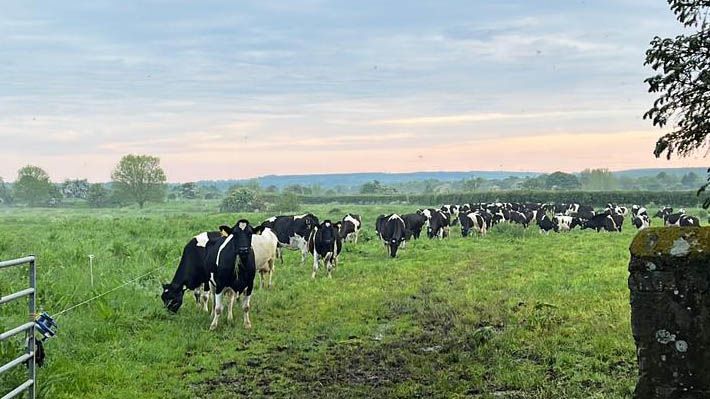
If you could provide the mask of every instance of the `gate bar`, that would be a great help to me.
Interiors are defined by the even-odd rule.
[[[0,305],[11,302],[11,301],[30,295],[34,293],[34,288],[28,288],[23,290],[22,290],[12,294],[2,297],[0,297]]]
[[[35,261],[35,257],[36,256],[32,255],[27,257],[11,260],[5,261],[1,261],[0,264],[0,268],[4,268],[19,265],[26,263],[34,262]]]
[[[0,367],[0,374],[1,374],[17,366],[18,365],[23,363],[34,356],[34,353],[26,353],[17,358],[12,361],[1,366]]]
[[[31,379],[26,381],[15,389],[9,393],[2,397],[2,399],[9,399],[14,398],[21,393],[30,388],[34,387],[34,380],[31,380]]]
[[[2,341],[6,340],[11,337],[22,332],[33,328],[35,324],[34,322],[29,322],[24,324],[0,334],[0,341]]]

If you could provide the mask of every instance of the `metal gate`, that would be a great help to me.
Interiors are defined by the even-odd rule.
[[[11,337],[26,331],[27,341],[27,348],[24,354],[6,364],[0,365],[0,375],[17,366],[27,363],[28,367],[28,379],[23,383],[1,398],[8,399],[16,397],[27,390],[30,399],[34,399],[36,382],[35,375],[35,317],[36,283],[35,256],[34,255],[23,258],[0,262],[0,269],[29,264],[29,288],[4,296],[0,297],[0,305],[5,304],[17,299],[28,297],[28,305],[29,315],[28,322],[0,334],[0,341],[4,341]]]

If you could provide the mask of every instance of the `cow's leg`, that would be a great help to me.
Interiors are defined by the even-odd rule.
[[[313,280],[316,276],[316,272],[318,271],[319,264],[318,266],[318,254],[315,248],[315,244],[314,246],[313,255],[314,260],[313,261],[313,265],[312,278]]]
[[[352,243],[357,244],[359,235],[359,230],[356,230],[354,234],[354,242]]]
[[[271,288],[272,286],[272,277],[275,270],[275,259],[271,258],[269,262],[269,283],[268,287]]]
[[[212,317],[215,317],[216,301],[215,292],[216,294],[216,287],[213,281],[213,276],[210,280],[209,284],[210,288],[210,293],[208,299],[208,309],[210,306],[209,301],[211,301],[212,302],[211,307],[212,311],[211,312]]]
[[[277,246],[276,253],[276,257],[281,260],[280,261],[283,266],[284,263],[282,249],[282,248]]]
[[[243,300],[242,298],[242,303],[244,326],[247,330],[251,328],[251,324],[249,315],[250,307],[250,299],[251,295],[244,295]]]
[[[263,288],[264,282],[264,273],[266,273],[262,270],[259,270],[260,283],[259,285],[261,290]]]
[[[209,304],[210,294],[211,294],[209,282],[204,284],[201,290],[200,304],[203,309],[205,312],[209,312]]]
[[[210,330],[212,330],[216,329],[218,325],[218,321],[222,311],[222,297],[223,293],[216,293],[215,291],[215,301],[214,312],[213,310],[214,315],[213,320],[210,326]]]
[[[198,286],[193,292],[193,293],[198,309],[201,308],[202,303],[201,302],[202,292],[202,288]]]
[[[228,311],[228,320],[231,321],[233,320],[233,307],[237,296],[238,296],[236,292],[231,289],[229,289],[228,293],[230,297]]]
[[[330,256],[326,255],[324,262],[326,266],[328,274],[328,278],[332,278],[333,260],[333,255],[331,254]]]

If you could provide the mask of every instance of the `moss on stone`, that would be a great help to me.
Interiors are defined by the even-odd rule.
[[[662,255],[668,256],[672,256],[671,250],[677,245],[676,242],[680,239],[687,241],[690,245],[689,256],[710,256],[710,227],[659,227],[657,228],[649,228],[641,230],[635,237],[630,246],[630,251],[632,256],[641,257],[646,257]]]

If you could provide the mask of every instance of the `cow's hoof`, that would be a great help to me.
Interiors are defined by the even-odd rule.
[[[252,327],[251,323],[249,322],[250,323],[245,323],[244,326],[245,329],[251,329]]]
[[[217,328],[217,324],[214,324],[214,323],[210,325],[209,330],[212,331],[216,329]]]

